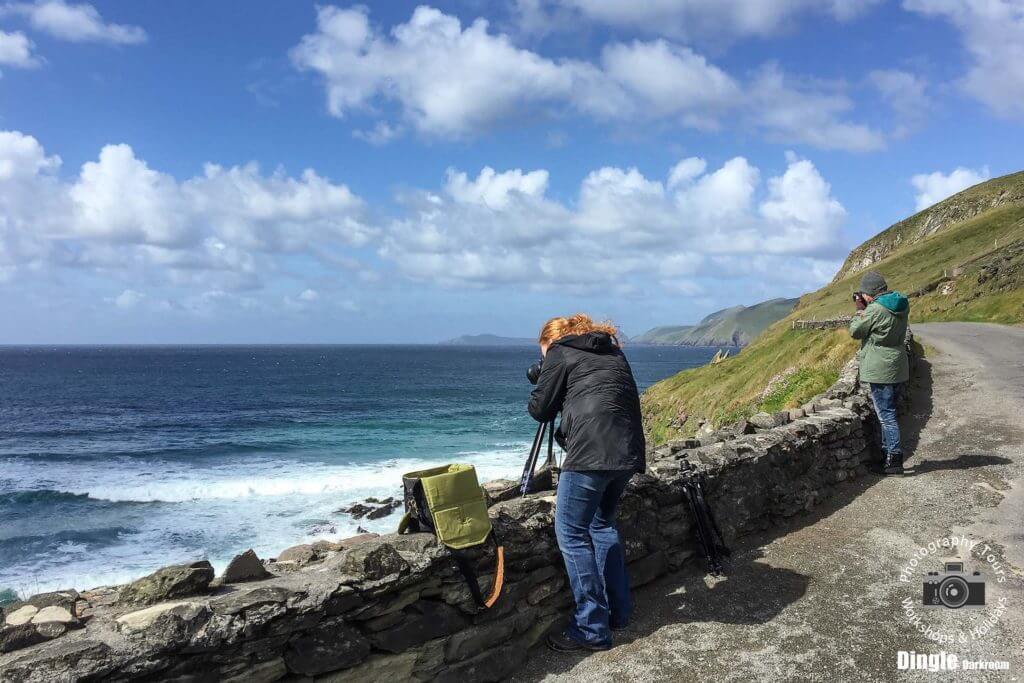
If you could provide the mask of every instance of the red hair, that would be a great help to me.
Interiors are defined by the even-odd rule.
[[[568,335],[580,335],[592,332],[602,332],[611,336],[614,342],[618,345],[618,328],[610,321],[605,321],[601,323],[596,323],[588,315],[580,313],[567,317],[555,317],[548,320],[541,329],[538,342],[543,345],[548,345],[557,340]]]

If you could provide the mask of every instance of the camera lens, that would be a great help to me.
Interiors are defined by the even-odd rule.
[[[955,609],[963,606],[967,601],[969,597],[969,587],[965,580],[960,577],[946,577],[940,584],[938,590],[938,594],[941,601],[947,607]]]
[[[541,374],[542,368],[542,360],[539,360],[529,367],[526,374],[528,380],[531,384],[536,385]]]

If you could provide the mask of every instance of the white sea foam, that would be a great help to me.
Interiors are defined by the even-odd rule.
[[[103,513],[84,513],[75,526],[81,529],[115,526],[129,529],[99,542],[65,541],[53,552],[26,556],[16,563],[0,568],[0,588],[11,587],[25,593],[73,587],[80,588],[126,582],[168,564],[198,559],[210,559],[219,573],[234,555],[251,547],[262,557],[273,557],[288,546],[320,539],[337,539],[356,534],[360,528],[379,533],[395,531],[400,511],[379,520],[356,520],[337,509],[370,496],[399,496],[402,473],[450,462],[468,462],[476,465],[481,481],[517,476],[530,443],[503,443],[490,450],[458,452],[448,459],[405,458],[361,464],[334,464],[262,457],[222,461],[214,466],[126,458],[104,461],[47,463],[14,458],[0,462],[4,475],[15,490],[49,489],[87,495],[90,499],[116,505]],[[29,533],[48,534],[54,530],[35,529]]]
[[[336,465],[260,458],[205,467],[196,464],[162,463],[124,459],[103,463],[20,463],[15,474],[16,488],[38,488],[43,481],[48,488],[113,502],[161,502],[170,503],[209,500],[228,500],[257,497],[310,496],[333,494],[342,498],[393,494],[401,486],[401,473],[438,465],[444,461],[408,458],[357,464]],[[485,451],[466,451],[457,454],[450,460],[475,464],[481,481],[515,475],[516,466],[525,455],[530,444],[522,443]]]

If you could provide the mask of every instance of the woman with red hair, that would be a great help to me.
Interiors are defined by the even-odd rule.
[[[615,326],[610,323],[596,323],[587,315],[579,314],[569,317],[552,318],[543,326],[538,340],[544,361],[529,403],[529,413],[540,422],[552,421],[561,411],[561,419],[556,436],[566,451],[558,486],[554,526],[576,603],[574,618],[565,630],[548,637],[548,646],[559,651],[604,650],[611,647],[611,631],[626,628],[632,608],[623,547],[614,523],[619,500],[632,474],[645,470],[645,447],[638,391],[629,365],[619,345]]]

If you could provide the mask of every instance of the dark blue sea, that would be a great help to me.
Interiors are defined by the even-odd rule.
[[[482,480],[518,475],[536,427],[524,408],[530,390],[524,369],[539,356],[535,349],[434,346],[224,346],[218,347],[0,347],[0,589],[28,593],[68,587],[83,588],[126,581],[170,563],[207,558],[220,570],[233,555],[250,547],[266,557],[299,542],[352,535],[359,525],[377,532],[393,531],[398,517],[359,522],[335,510],[368,496],[398,495],[401,472],[451,461],[475,463]],[[636,346],[625,349],[641,389],[686,368],[707,363],[716,349]]]

